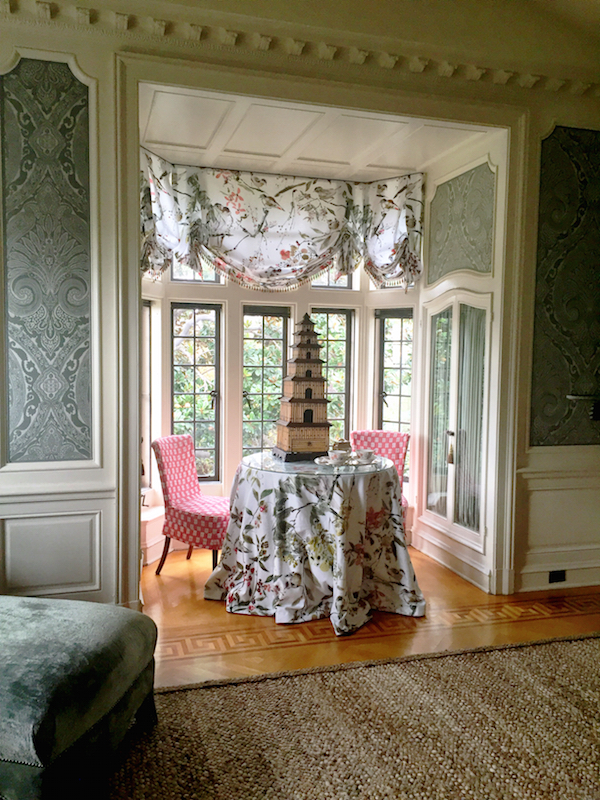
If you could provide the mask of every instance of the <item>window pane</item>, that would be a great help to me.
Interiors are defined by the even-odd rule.
[[[173,359],[175,364],[194,364],[194,340],[191,338],[175,338],[173,341]]]
[[[410,409],[412,362],[412,344],[413,322],[410,309],[389,309],[376,312],[379,319],[379,396],[378,424],[384,430],[391,430],[410,433]],[[404,481],[409,478],[409,454],[407,453],[404,472]]]
[[[351,356],[350,340],[353,310],[341,309],[313,309],[311,313],[319,343],[323,345],[318,356],[324,361],[323,374],[326,380],[326,395],[328,400],[327,417],[332,426],[330,430],[330,442],[341,438],[348,439],[350,428],[350,394],[351,378],[350,374]]]
[[[172,430],[174,434],[190,433],[194,439],[198,476],[204,479],[218,479],[219,447],[218,433],[220,416],[219,393],[219,320],[220,307],[200,304],[172,304],[173,355],[172,372]]]
[[[193,392],[194,388],[194,371],[193,367],[187,367],[175,366],[173,370],[173,388],[174,392]]]
[[[214,268],[203,264],[202,275],[194,271],[188,266],[181,264],[174,256],[171,272],[171,280],[176,281],[188,281],[204,283],[220,283],[221,281],[219,274]]]
[[[287,340],[287,320],[290,310],[283,308],[279,314],[278,309],[250,310],[246,307],[243,319],[243,389],[244,395],[242,407],[243,451],[244,455],[261,450],[271,450],[276,444],[276,422],[279,418],[283,379],[285,371]]]
[[[345,275],[337,276],[337,268],[333,267],[330,267],[311,281],[313,287],[339,288],[351,288],[351,276]]]
[[[432,343],[430,371],[429,450],[427,508],[443,516],[447,513],[448,459],[448,437],[447,432],[449,425],[451,331],[452,321],[452,309],[447,309],[432,318],[431,325],[431,339]]]

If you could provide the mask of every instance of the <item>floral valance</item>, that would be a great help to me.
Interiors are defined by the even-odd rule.
[[[311,280],[332,265],[339,274],[350,274],[361,262],[377,286],[407,286],[421,275],[422,201],[423,174],[416,173],[370,183],[364,183],[174,165],[142,148],[141,220],[143,241],[141,270],[157,276],[171,265],[174,258],[201,274],[204,265],[210,266],[243,286],[269,291],[289,290]]]

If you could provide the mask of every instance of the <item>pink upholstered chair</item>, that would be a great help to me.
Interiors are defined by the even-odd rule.
[[[192,436],[185,434],[168,436],[156,439],[152,444],[158,467],[165,506],[165,520],[162,533],[166,536],[163,552],[155,574],[160,574],[168,553],[171,539],[189,543],[187,557],[189,560],[194,546],[213,550],[213,570],[217,564],[218,551],[222,546],[230,517],[229,498],[204,495],[200,488],[196,469],[194,447]]]
[[[410,434],[396,431],[372,430],[362,430],[350,432],[350,441],[353,450],[364,449],[372,450],[378,455],[391,459],[396,467],[399,478],[401,491],[403,487],[403,476],[406,456]],[[404,520],[406,522],[406,512],[409,504],[406,499],[402,493],[402,505]]]

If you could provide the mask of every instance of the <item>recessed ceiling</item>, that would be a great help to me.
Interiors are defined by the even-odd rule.
[[[143,146],[172,163],[305,176],[363,181],[376,180],[413,171],[426,171],[428,166],[452,151],[475,142],[497,130],[487,127],[281,101],[149,84],[140,84],[140,139]]]

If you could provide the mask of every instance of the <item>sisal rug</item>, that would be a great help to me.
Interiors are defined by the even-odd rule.
[[[134,736],[112,782],[111,800],[399,800],[600,800],[600,632],[592,636],[347,665],[157,691],[158,725],[152,732]]]

